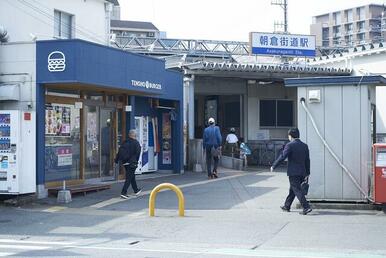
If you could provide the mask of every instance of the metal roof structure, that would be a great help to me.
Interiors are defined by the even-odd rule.
[[[357,57],[359,56],[374,55],[386,52],[386,44],[385,47],[383,42],[376,44],[371,43],[369,44],[351,48],[346,52],[338,54],[332,54],[321,57],[317,57],[309,60],[310,65],[333,65],[334,63]]]
[[[249,46],[247,42],[230,41],[210,40],[179,39],[164,38],[134,37],[129,37],[117,36],[116,38],[117,46],[122,49],[138,53],[154,55],[166,55],[187,54],[197,56],[227,57],[234,55],[249,55]]]
[[[164,55],[187,54],[197,56],[228,57],[235,55],[251,55],[249,42],[235,41],[211,40],[183,39],[162,38],[140,37],[116,36],[117,47],[126,50],[143,54],[158,55]],[[318,47],[316,52],[323,56],[334,54],[338,55],[348,51],[348,47]]]
[[[386,79],[382,76],[377,75],[375,76],[335,76],[325,77],[303,78],[297,78],[285,79],[285,87],[308,87],[317,86],[324,85],[322,86],[345,85],[351,85],[349,86],[356,85],[386,85]]]
[[[195,74],[216,76],[229,77],[258,78],[275,79],[279,79],[295,77],[303,77],[328,76],[340,76],[349,75],[352,73],[352,69],[333,68],[317,67],[296,65],[278,64],[244,64],[221,62],[213,62],[199,61],[188,64],[182,64],[181,68],[183,68],[187,74]]]
[[[105,0],[111,3],[116,6],[119,6],[120,5],[118,1],[119,0]]]
[[[110,24],[112,28],[112,29],[117,28],[133,29],[138,30],[152,30],[158,31],[158,29],[153,23],[149,22],[136,21],[118,20],[111,20]]]

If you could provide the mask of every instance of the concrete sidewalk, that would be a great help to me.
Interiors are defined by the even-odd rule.
[[[297,257],[372,257],[377,258],[386,257],[386,246],[384,240],[386,229],[386,217],[382,212],[366,211],[316,210],[306,216],[299,215],[295,207],[291,213],[282,212],[279,208],[287,194],[288,184],[286,174],[282,172],[252,171],[244,172],[221,169],[220,179],[208,180],[205,173],[188,172],[183,175],[172,175],[138,180],[144,191],[142,195],[128,200],[119,199],[119,195],[122,183],[114,185],[112,189],[73,198],[73,202],[67,205],[56,205],[53,198],[43,203],[38,203],[20,208],[0,207],[1,220],[0,243],[0,254],[2,242],[13,241],[20,247],[19,239],[44,243],[64,241],[63,248],[51,247],[42,256],[55,255],[77,257],[81,256],[114,257]],[[173,183],[181,187],[186,199],[186,216],[182,218],[177,216],[177,198],[172,191],[159,192],[156,205],[156,217],[148,217],[148,202],[150,189],[163,182]],[[30,250],[21,254],[30,257],[41,253],[34,253]]]

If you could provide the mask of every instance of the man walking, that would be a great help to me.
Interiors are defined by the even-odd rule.
[[[289,181],[290,185],[289,194],[286,199],[285,204],[280,208],[284,211],[289,212],[293,201],[296,196],[300,202],[304,210],[299,214],[305,215],[312,211],[312,210],[304,194],[301,189],[302,182],[307,181],[310,174],[310,165],[309,150],[307,144],[303,143],[299,138],[300,134],[298,128],[293,128],[288,131],[288,137],[290,141],[285,147],[282,154],[279,157],[274,163],[271,168],[271,172],[282,162],[288,157],[288,161],[287,176],[289,177]]]
[[[214,118],[209,118],[208,122],[209,126],[204,130],[203,141],[203,147],[205,150],[206,154],[206,158],[208,178],[209,179],[218,178],[217,169],[219,158],[220,147],[222,142],[222,138],[219,127],[215,126],[215,122]],[[213,170],[211,170],[211,168],[212,158],[214,162]]]
[[[138,161],[140,156],[141,151],[141,147],[139,143],[136,139],[136,131],[133,129],[129,131],[128,139],[124,142],[122,144],[119,149],[118,153],[115,159],[115,163],[121,161],[125,169],[126,173],[126,178],[121,193],[121,198],[128,199],[129,197],[127,193],[128,188],[131,184],[134,191],[135,195],[139,195],[142,190],[138,188],[136,183],[135,176],[135,171],[138,165]]]

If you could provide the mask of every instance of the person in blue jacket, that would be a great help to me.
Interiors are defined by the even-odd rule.
[[[219,127],[215,125],[215,121],[214,118],[209,118],[208,122],[209,126],[204,130],[203,139],[203,147],[206,153],[206,158],[208,178],[209,179],[218,178],[217,169],[219,159],[220,149],[222,142],[222,138]],[[213,169],[213,171],[211,167],[212,162],[212,158],[214,162]]]
[[[288,196],[287,197],[285,203],[281,208],[284,211],[289,212],[293,201],[294,201],[295,195],[300,202],[304,210],[299,214],[305,215],[312,211],[312,210],[301,188],[302,182],[308,182],[308,178],[310,174],[310,163],[309,150],[308,145],[304,143],[299,139],[300,135],[298,128],[293,128],[288,131],[288,137],[290,141],[285,147],[282,153],[278,158],[272,165],[271,170],[272,171],[283,161],[288,158],[288,162],[287,175],[289,178],[290,187]]]

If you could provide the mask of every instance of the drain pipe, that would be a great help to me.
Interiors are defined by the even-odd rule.
[[[314,120],[312,115],[307,107],[305,103],[305,98],[301,98],[300,101],[302,105],[303,108],[307,114],[312,124],[315,131],[321,140],[322,142],[329,152],[337,162],[356,187],[363,195],[365,198],[371,202],[375,202],[374,201],[366,192],[360,185],[349,170],[342,162],[334,152],[321,134]]]

